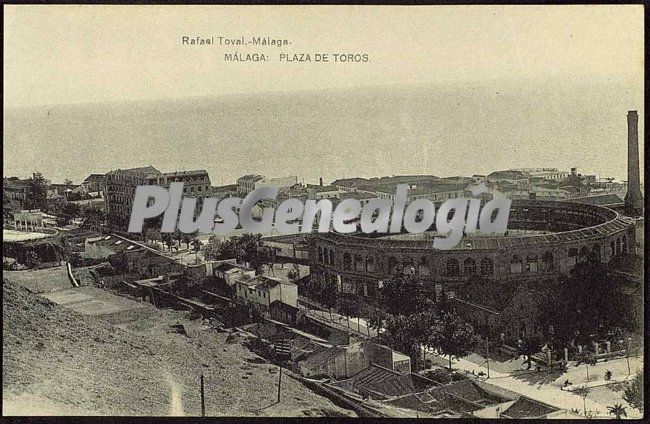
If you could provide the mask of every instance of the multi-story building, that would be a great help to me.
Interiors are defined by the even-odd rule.
[[[246,175],[237,179],[238,193],[247,194],[258,188],[267,187],[275,187],[282,191],[287,190],[299,183],[297,176],[293,176],[269,178],[259,175]]]
[[[149,181],[149,177],[162,175],[157,169],[151,166],[121,170],[121,169],[112,171],[106,174],[105,208],[107,216],[111,219],[113,223],[119,226],[125,226],[130,218],[132,205],[136,188],[138,185],[147,185]]]
[[[235,286],[237,298],[246,304],[250,304],[261,312],[268,312],[270,305],[275,301],[279,301],[285,303],[294,307],[298,307],[298,302],[297,285],[266,276],[257,276],[253,278],[243,276],[236,280]]]
[[[337,198],[343,191],[336,187],[331,185],[324,186],[322,185],[314,185],[308,184],[306,187],[306,191],[310,199],[315,199],[317,200],[322,199],[326,199]]]
[[[11,204],[17,208],[27,208],[30,195],[32,181],[37,175],[33,174],[32,178],[22,179],[15,177],[3,178],[3,194],[6,194]],[[45,187],[45,191],[46,197],[51,195],[53,193],[51,180],[47,179],[43,179],[43,183]]]
[[[204,170],[180,171],[168,173],[162,173],[151,166],[139,168],[111,171],[106,176],[106,194],[105,198],[107,215],[117,216],[123,220],[129,220],[135,191],[137,185],[154,185],[169,188],[171,182],[183,182],[183,196],[198,197],[195,213],[200,211],[203,199],[211,194],[211,185],[208,173]]]
[[[183,195],[194,197],[203,198],[211,193],[211,185],[209,176],[207,171],[203,170],[193,170],[191,171],[180,171],[168,173],[149,175],[146,179],[148,185],[159,185],[157,186],[168,188],[171,182],[183,182]]]
[[[99,174],[93,173],[88,176],[81,184],[81,191],[84,193],[98,193],[101,197],[105,191],[106,181],[106,174]]]
[[[3,192],[8,198],[12,205],[15,205],[16,208],[23,208],[26,206],[29,194],[31,184],[30,179],[20,179],[16,177],[10,178],[3,178]]]

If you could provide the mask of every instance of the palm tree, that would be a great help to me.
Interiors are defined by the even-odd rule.
[[[627,409],[621,405],[623,404],[618,403],[613,406],[608,407],[609,414],[615,415],[616,420],[617,419],[621,419],[622,415],[623,416],[627,417],[626,410]]]

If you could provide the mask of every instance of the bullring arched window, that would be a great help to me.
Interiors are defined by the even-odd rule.
[[[596,261],[600,261],[601,259],[601,248],[600,244],[597,244],[593,246],[590,255],[591,258]]]
[[[446,263],[446,275],[449,277],[455,277],[459,276],[460,272],[459,265],[458,261],[455,259],[448,259]]]
[[[616,256],[616,253],[615,244],[613,240],[612,242],[610,242],[611,251],[611,255],[612,257]]]
[[[391,256],[391,257],[388,258],[388,268],[389,274],[394,274],[395,270],[397,266],[397,262],[396,258]]]
[[[346,252],[345,252],[343,256],[343,266],[344,270],[350,270],[351,268],[351,257],[350,253]]]
[[[525,267],[526,272],[537,272],[538,263],[537,262],[537,256],[535,255],[528,255],[526,259],[526,269]]]
[[[329,251],[328,249],[324,249],[323,254],[323,260],[325,264],[330,264]]]
[[[511,259],[510,268],[510,272],[514,274],[518,273],[522,273],[522,261],[521,257],[517,255],[513,255]]]
[[[324,261],[323,255],[323,251],[322,247],[319,246],[318,249],[318,259],[320,263],[323,263]]]
[[[481,275],[485,275],[489,276],[493,275],[494,270],[494,266],[493,261],[489,258],[485,258],[481,260]]]
[[[627,253],[628,249],[627,241],[626,236],[623,236],[622,241],[622,251],[623,253]]]
[[[468,276],[471,275],[475,275],[476,273],[476,263],[473,259],[469,258],[465,259],[465,260],[463,264],[464,268],[464,275]]]
[[[426,257],[422,257],[420,260],[418,267],[418,272],[420,276],[426,276],[430,275],[430,270],[427,259]]]
[[[589,255],[589,252],[586,246],[583,246],[580,250],[578,254],[578,262],[585,262]]]
[[[334,252],[331,250],[329,250],[329,265],[334,266],[335,264]]]
[[[409,257],[405,257],[402,262],[403,268],[403,273],[406,274],[410,274],[414,273],[415,269],[414,263],[413,259]]]
[[[366,259],[366,264],[365,264],[367,273],[368,272],[374,272],[375,269],[374,264],[374,257],[372,256],[368,256]]]
[[[553,262],[554,258],[552,254],[552,253],[547,251],[543,254],[542,259],[542,269],[546,271],[554,269],[553,268]]]
[[[616,253],[617,255],[621,253],[622,252],[621,245],[621,240],[620,238],[616,240]]]
[[[363,271],[364,267],[363,260],[362,256],[359,254],[355,254],[354,257],[354,267],[356,271]]]

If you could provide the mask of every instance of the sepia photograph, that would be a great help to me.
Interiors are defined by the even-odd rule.
[[[206,5],[3,5],[3,161],[2,416],[395,418],[522,419],[644,419],[644,225],[645,203],[644,168],[644,5]]]

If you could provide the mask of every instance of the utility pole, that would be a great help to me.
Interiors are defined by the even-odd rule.
[[[200,379],[200,384],[201,404],[201,416],[205,418],[205,403],[204,384],[204,378],[203,374],[201,374]]]
[[[631,344],[631,338],[628,338],[628,344],[626,352],[626,357],[628,372],[628,376],[631,375],[629,359],[629,355]]]
[[[486,354],[487,372],[487,377],[489,380],[490,376],[489,357],[489,327],[488,329],[486,345]]]
[[[291,359],[291,341],[283,338],[282,338],[278,340],[277,339],[275,349],[276,355],[279,361],[279,378],[278,383],[277,402],[279,403],[281,398],[280,395],[281,391],[282,373],[282,368],[283,361],[287,358]],[[285,336],[283,334],[281,337]]]
[[[279,404],[280,400],[281,387],[282,375],[282,359],[280,362],[279,369],[280,367],[279,374],[278,386],[277,397],[277,401]]]

